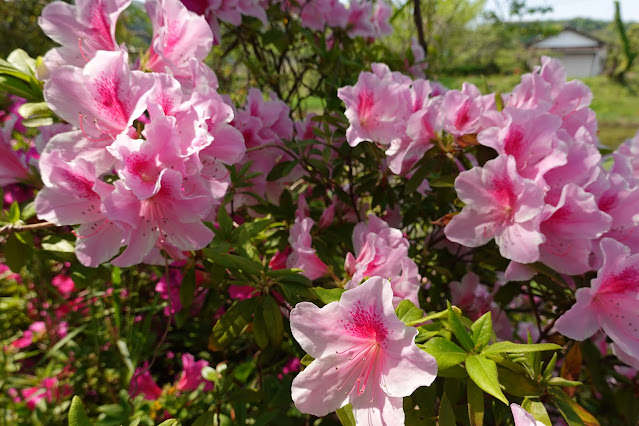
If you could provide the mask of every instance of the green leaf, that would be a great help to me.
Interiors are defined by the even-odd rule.
[[[483,422],[485,409],[484,408],[484,398],[482,390],[471,380],[468,380],[467,385],[467,392],[468,410],[470,422],[470,426],[482,426]]]
[[[87,415],[83,404],[81,400],[78,396],[74,396],[71,403],[69,411],[68,420],[68,426],[91,426],[92,424]]]
[[[547,394],[551,395],[553,404],[557,407],[568,424],[570,426],[598,426],[599,422],[595,418],[576,402],[560,389],[556,387],[550,387]]]
[[[464,350],[454,343],[442,337],[435,337],[422,345],[417,345],[431,355],[436,359],[439,370],[443,370],[459,364],[465,361],[468,356]]]
[[[17,234],[13,233],[8,236],[2,248],[4,253],[5,262],[12,272],[19,273],[29,257],[30,249],[28,246],[19,240]]]
[[[451,404],[445,392],[441,399],[438,417],[438,426],[456,426],[455,415]]]
[[[347,404],[346,406],[342,407],[335,411],[340,421],[343,426],[356,426],[355,418],[354,417],[351,404]]]
[[[282,343],[284,331],[282,315],[278,304],[272,296],[265,296],[263,303],[263,315],[267,333],[270,341],[275,347],[279,347]]]
[[[247,222],[234,229],[231,234],[231,239],[238,241],[240,243],[246,242],[250,239],[257,236],[261,232],[266,229],[272,224],[272,220],[267,218],[268,219],[263,219]]]
[[[532,381],[529,377],[522,372],[518,373],[508,369],[500,368],[498,372],[500,384],[504,386],[505,391],[510,394],[519,397],[534,397],[542,395],[544,391],[544,387],[541,386]]]
[[[466,351],[471,351],[474,346],[473,340],[468,332],[461,322],[461,321],[456,312],[452,308],[450,302],[447,302],[448,306],[448,320],[454,335],[458,340],[462,346]]]
[[[253,319],[253,329],[252,329],[255,340],[257,344],[261,349],[265,349],[269,343],[269,336],[267,333],[267,325],[264,319],[263,311],[263,307],[261,305],[255,312]]]
[[[205,249],[204,252],[206,256],[214,262],[232,270],[239,270],[247,274],[254,275],[260,275],[263,269],[262,265],[249,259],[236,255],[221,253],[211,249]]]
[[[471,355],[466,359],[465,364],[467,372],[470,377],[481,389],[508,405],[508,401],[502,391],[500,387],[496,364],[495,362],[480,355]]]
[[[183,277],[180,285],[179,294],[180,301],[184,310],[186,311],[190,310],[193,301],[196,288],[196,279],[195,268],[191,266],[185,273]]]
[[[48,235],[43,238],[41,245],[44,250],[55,252],[64,253],[74,253],[75,249],[74,245],[70,241],[66,240],[54,235]]]
[[[423,317],[423,311],[412,303],[410,300],[405,299],[405,300],[400,301],[395,311],[397,316],[402,322],[406,324],[419,319]]]
[[[25,205],[20,213],[21,216],[21,220],[26,221],[31,218],[35,216],[37,213],[35,207],[35,202],[33,201]]]
[[[522,408],[534,416],[535,419],[540,422],[547,426],[552,426],[551,420],[543,403],[539,399],[535,398],[525,398],[521,405]]]
[[[228,214],[224,205],[223,205],[218,209],[217,216],[217,222],[219,226],[219,230],[221,234],[225,237],[230,237],[233,230],[233,222]]]
[[[7,220],[11,223],[15,224],[16,223],[20,220],[20,208],[18,203],[14,201],[10,206],[7,217]]]
[[[341,288],[336,288],[328,289],[321,287],[315,287],[314,289],[321,301],[325,304],[327,304],[335,301],[339,301],[341,296],[345,289]]]
[[[215,350],[219,350],[227,346],[241,334],[247,325],[252,319],[253,314],[256,302],[256,298],[250,298],[245,300],[235,302],[220,318],[214,326],[210,338],[210,346]]]
[[[473,342],[475,343],[475,348],[480,348],[486,345],[490,341],[493,332],[492,325],[491,312],[489,311],[483,315],[473,323],[471,327],[472,335]]]
[[[300,360],[301,365],[307,366],[310,365],[311,362],[315,359],[311,356],[307,354]]]
[[[22,79],[15,76],[2,73],[0,73],[0,90],[8,92],[28,100],[38,101],[42,100],[42,91],[37,89],[36,89]]]
[[[179,424],[178,420],[174,419],[168,419],[157,425],[160,426],[178,426]],[[200,418],[199,417],[193,425],[197,424],[196,423]],[[211,423],[204,423],[207,424],[213,424]]]
[[[506,341],[507,342],[499,342],[487,347],[480,352],[483,354],[514,353],[525,353],[560,350],[561,346],[549,343],[535,344],[518,344]]]
[[[268,173],[267,177],[267,181],[274,181],[283,177],[288,176],[298,163],[297,159],[292,161],[287,161],[281,162],[276,164],[272,170]]]

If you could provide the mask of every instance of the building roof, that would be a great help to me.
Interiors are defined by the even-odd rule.
[[[529,47],[540,49],[565,50],[583,49],[596,50],[605,46],[606,44],[603,40],[570,26],[566,26],[559,34],[541,39],[532,43]]]

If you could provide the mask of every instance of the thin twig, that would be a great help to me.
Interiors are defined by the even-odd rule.
[[[59,226],[54,223],[50,222],[41,222],[37,223],[24,225],[7,224],[0,228],[0,234],[6,233],[9,234],[16,232],[20,232],[29,230],[33,230],[49,228]]]

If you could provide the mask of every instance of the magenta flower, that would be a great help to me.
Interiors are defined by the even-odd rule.
[[[143,366],[136,369],[131,380],[129,387],[129,393],[132,398],[140,394],[142,394],[146,400],[156,400],[161,396],[162,392],[161,388],[156,383],[148,370],[148,362],[145,362]]]
[[[542,190],[533,181],[521,177],[517,172],[515,158],[504,154],[485,164],[483,168],[476,167],[459,175],[455,182],[455,188],[459,197],[466,205],[451,221],[445,228],[446,237],[452,241],[470,247],[478,247],[484,245],[494,237],[503,257],[522,263],[532,263],[539,259],[539,246],[545,240],[539,229],[540,214],[544,205]]]
[[[604,260],[602,268],[598,272],[597,276],[591,283],[591,287],[578,289],[576,295],[576,303],[563,315],[557,320],[555,327],[561,333],[575,340],[583,340],[591,336],[601,328],[610,337],[620,350],[624,352],[630,357],[639,360],[639,312],[637,308],[637,300],[639,296],[639,285],[637,278],[639,271],[639,254],[631,254],[630,249],[617,241],[605,237],[601,242]]]
[[[420,386],[429,386],[436,378],[437,366],[434,358],[417,347],[414,342],[418,330],[406,326],[397,318],[392,305],[392,291],[389,282],[379,277],[373,277],[361,285],[344,293],[339,302],[332,302],[321,309],[309,302],[299,303],[291,312],[290,319],[293,336],[307,353],[316,359],[294,379],[292,387],[292,399],[300,411],[321,417],[351,402],[357,424],[388,425],[404,424],[403,397],[410,395]]]
[[[202,377],[201,372],[203,368],[210,364],[204,360],[195,361],[194,356],[188,353],[182,355],[182,360],[183,370],[176,385],[176,389],[181,392],[192,391],[196,390],[201,384],[205,384],[203,391],[209,391],[213,389],[213,384]]]

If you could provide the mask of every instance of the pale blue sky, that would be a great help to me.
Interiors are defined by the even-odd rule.
[[[612,21],[614,14],[613,0],[527,0],[528,6],[552,6],[554,10],[550,13],[541,16],[541,19],[567,19],[580,17]],[[634,21],[639,22],[639,0],[620,0],[622,18],[625,21]],[[503,0],[487,0],[487,9],[496,9],[501,16],[507,15],[507,1]],[[539,16],[533,16],[534,19]],[[530,19],[530,17],[524,19]]]

